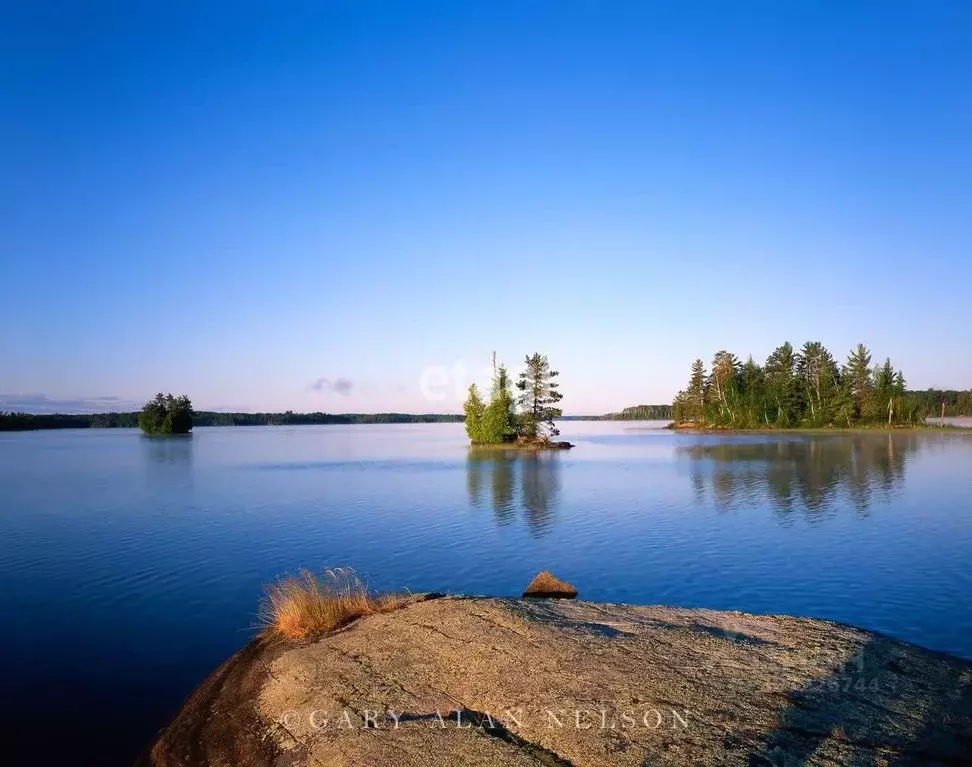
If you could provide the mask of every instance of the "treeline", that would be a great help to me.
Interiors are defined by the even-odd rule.
[[[628,407],[617,413],[611,413],[599,417],[598,420],[617,420],[621,421],[630,420],[671,420],[673,409],[671,405],[663,404],[656,405],[640,405]]]
[[[235,413],[199,412],[194,415],[193,423],[197,426],[284,425],[361,424],[449,423],[458,423],[464,420],[463,415],[453,414],[365,413],[357,414],[335,414],[319,412],[305,413],[297,413],[287,411],[283,413]]]
[[[294,425],[335,424],[369,424],[461,422],[465,419],[462,415],[448,414],[416,414],[394,413],[359,414],[297,413],[290,411],[283,413],[234,413],[197,411],[192,414],[192,426]],[[0,431],[14,431],[83,428],[138,428],[140,412],[85,414],[36,414],[0,411]]]
[[[913,392],[907,390],[903,371],[895,368],[889,358],[872,368],[872,355],[865,345],[858,343],[841,366],[820,342],[806,342],[798,351],[788,341],[776,348],[761,366],[750,357],[743,363],[733,353],[723,350],[716,353],[707,372],[703,359],[697,358],[692,365],[688,386],[677,394],[673,403],[673,417],[676,422],[739,428],[782,428],[873,425],[918,425],[929,415],[940,415],[942,399],[937,391]],[[946,415],[966,415],[972,413],[972,392],[956,392],[951,407],[946,407]]]
[[[13,431],[84,428],[137,428],[140,412],[122,413],[78,414],[34,414],[22,412],[8,412],[0,411],[0,431]]]
[[[911,391],[908,393],[918,401],[920,411],[927,416],[936,417],[942,415],[942,405],[945,405],[945,416],[949,417],[972,416],[972,390],[965,391],[928,389]]]

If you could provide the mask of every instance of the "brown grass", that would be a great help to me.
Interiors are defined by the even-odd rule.
[[[404,605],[411,597],[401,594],[372,594],[351,568],[326,569],[321,577],[308,570],[301,570],[299,575],[284,578],[267,587],[260,613],[261,636],[297,640],[339,628],[365,615],[388,612]]]

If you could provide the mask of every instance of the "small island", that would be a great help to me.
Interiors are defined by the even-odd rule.
[[[193,414],[191,402],[188,396],[184,395],[175,397],[170,393],[165,395],[160,391],[154,398],[145,404],[138,418],[138,427],[147,435],[155,436],[168,435],[182,435],[189,434],[193,426]]]
[[[514,385],[519,394],[514,395],[512,381],[505,364],[497,365],[495,352],[493,358],[493,377],[489,402],[484,402],[475,384],[471,385],[464,406],[466,431],[473,445],[529,449],[568,449],[574,446],[570,442],[553,440],[560,434],[553,420],[562,415],[562,410],[556,406],[562,398],[556,378],[560,372],[551,369],[547,356],[536,353],[525,358],[525,368]]]

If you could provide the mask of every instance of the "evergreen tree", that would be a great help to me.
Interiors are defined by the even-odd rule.
[[[902,371],[899,370],[895,373],[893,389],[895,396],[901,397],[905,396],[907,390],[906,387],[906,382]]]
[[[834,420],[837,401],[837,366],[832,356],[821,342],[805,342],[796,359],[796,374],[802,389],[801,398],[806,407],[802,420],[808,426],[820,426],[829,424]]]
[[[469,388],[468,397],[464,404],[465,420],[465,427],[471,442],[475,444],[483,442],[483,426],[485,406],[479,394],[478,389],[474,383]]]
[[[706,387],[706,376],[704,364],[701,358],[696,358],[692,365],[689,384],[686,394],[686,398],[690,408],[691,419],[700,423],[704,423],[705,413]]]
[[[914,399],[907,395],[906,384],[902,371],[898,370],[895,375],[892,389],[894,400],[894,407],[895,419],[900,422],[907,421],[912,424],[916,418],[917,404]]]
[[[819,398],[821,413],[815,425],[829,425],[834,423],[838,420],[842,401],[841,388],[841,375],[839,366],[836,359],[824,348],[820,379],[821,385]]]
[[[525,358],[526,369],[519,376],[517,387],[520,392],[518,401],[522,409],[521,418],[522,434],[533,439],[559,436],[559,432],[553,421],[563,412],[555,406],[563,397],[558,390],[559,384],[552,380],[559,375],[558,371],[551,370],[546,356],[536,353]]]
[[[742,366],[739,377],[739,385],[742,407],[738,425],[744,428],[756,428],[765,417],[766,406],[765,387],[765,378],[763,369],[756,363],[750,355]]]
[[[886,359],[884,364],[876,368],[874,375],[875,390],[881,399],[892,393],[895,383],[896,373],[889,357]]]
[[[885,359],[883,365],[876,367],[874,374],[874,387],[875,395],[872,405],[873,410],[870,416],[874,419],[887,417],[889,424],[893,417],[894,401],[895,371],[889,357]]]
[[[688,399],[688,396],[685,390],[680,390],[675,395],[672,402],[672,417],[675,423],[682,424],[687,423],[693,420],[691,416],[691,406]]]
[[[768,397],[775,409],[775,422],[777,426],[792,427],[798,424],[799,398],[799,391],[795,374],[797,360],[790,342],[785,342],[770,354],[764,367]]]
[[[517,433],[517,426],[511,380],[505,365],[500,365],[495,371],[491,392],[490,403],[486,405],[481,423],[481,442],[491,444],[506,442],[514,439]]]
[[[844,387],[850,403],[852,417],[857,421],[870,414],[872,410],[871,404],[873,400],[873,384],[870,366],[871,360],[871,353],[861,342],[849,355],[843,371]]]

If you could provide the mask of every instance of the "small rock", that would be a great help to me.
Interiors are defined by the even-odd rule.
[[[523,597],[541,597],[574,599],[578,594],[577,589],[572,585],[557,578],[547,570],[539,572],[523,592]]]

